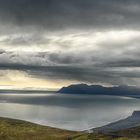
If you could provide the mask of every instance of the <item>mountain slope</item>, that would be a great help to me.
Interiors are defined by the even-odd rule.
[[[102,127],[97,128],[93,129],[95,131],[96,130],[104,132],[110,132],[115,131],[122,130],[138,126],[140,126],[140,111],[134,111],[132,115],[125,119],[121,120],[120,120],[116,122],[111,123]]]

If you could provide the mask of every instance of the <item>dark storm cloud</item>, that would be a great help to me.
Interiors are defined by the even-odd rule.
[[[125,60],[114,61],[116,60],[108,62],[100,65],[102,65],[103,68],[103,66],[106,67],[140,67],[140,59],[126,59],[128,60],[123,59]]]
[[[7,70],[5,69],[11,70],[15,70],[24,71],[30,75],[31,76],[44,79],[50,79],[55,81],[56,80],[75,80],[81,82],[95,83],[110,84],[117,85],[126,83],[129,84],[136,84],[135,80],[132,79],[136,78],[140,78],[140,71],[136,71],[127,70],[127,71],[122,69],[118,70],[114,70],[110,68],[93,67],[89,66],[85,67],[81,66],[36,66],[32,65],[14,64],[1,64],[0,67],[1,70]],[[124,82],[125,81],[127,82]]]
[[[48,57],[49,61],[50,61],[57,64],[77,64],[80,63],[78,64],[85,62],[86,61],[84,57],[77,55],[79,56],[73,55],[75,54],[70,54],[56,53],[52,53],[48,55]]]
[[[92,67],[85,68],[81,66],[35,66],[31,65],[15,64],[1,64],[0,67],[1,70],[7,70],[5,69],[14,70],[19,70],[24,71],[31,75],[32,76],[36,77],[43,78],[43,79],[48,78],[52,80],[54,79],[55,80],[61,79],[62,80],[76,80],[82,82],[80,81],[87,82],[102,82],[106,83],[107,79],[108,81],[108,83],[112,83],[117,84],[117,82],[120,82],[120,77],[116,77],[117,73],[118,72],[114,73],[107,70],[101,70],[100,68],[96,68]],[[113,77],[117,79],[114,82]]]
[[[123,27],[130,28],[139,28],[140,21],[139,17],[140,11],[139,7],[140,5],[140,1],[138,0],[85,0],[31,0],[1,0],[0,3],[0,18],[2,23],[7,22],[21,26],[31,26],[36,25],[34,26],[45,27],[47,30],[52,29],[71,28],[75,28],[86,27],[84,28],[93,27],[94,29],[99,28],[105,29],[112,28],[125,28]]]

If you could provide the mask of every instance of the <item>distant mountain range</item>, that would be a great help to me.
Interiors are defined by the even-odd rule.
[[[61,88],[58,92],[58,93],[73,94],[86,94],[101,95],[111,95],[122,96],[135,97],[139,98],[140,96],[140,88],[135,86],[131,86],[123,85],[111,87],[104,87],[100,85],[92,85],[82,84],[78,84],[76,85],[69,85],[71,86]]]
[[[111,123],[107,125],[97,128],[94,129],[94,128],[90,130],[97,131],[95,130],[106,132],[111,132],[120,130],[124,130],[126,129],[135,127],[140,126],[140,111],[134,111],[132,115],[125,119],[120,120],[116,122]]]

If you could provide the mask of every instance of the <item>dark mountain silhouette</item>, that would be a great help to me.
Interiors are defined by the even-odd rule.
[[[100,85],[92,85],[82,84],[79,84],[75,85],[69,85],[71,86],[61,88],[58,92],[59,93],[64,93],[68,94],[66,93],[75,94],[87,94],[102,95],[115,95],[122,96],[137,97],[139,98],[140,96],[140,88],[135,86],[131,86],[123,85],[111,87],[104,87]]]

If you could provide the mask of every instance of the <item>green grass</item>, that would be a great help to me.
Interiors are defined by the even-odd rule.
[[[71,140],[87,140],[88,138],[88,134],[86,133],[80,133],[82,134],[78,134],[73,137],[71,137]]]
[[[71,139],[74,140],[87,140],[88,139],[88,135],[85,134],[85,135],[77,137],[78,138]]]
[[[74,136],[78,133],[76,132],[68,131],[54,128],[43,126],[35,124],[28,122],[22,121],[11,119],[4,118],[0,118],[0,140],[67,140],[68,137]]]

